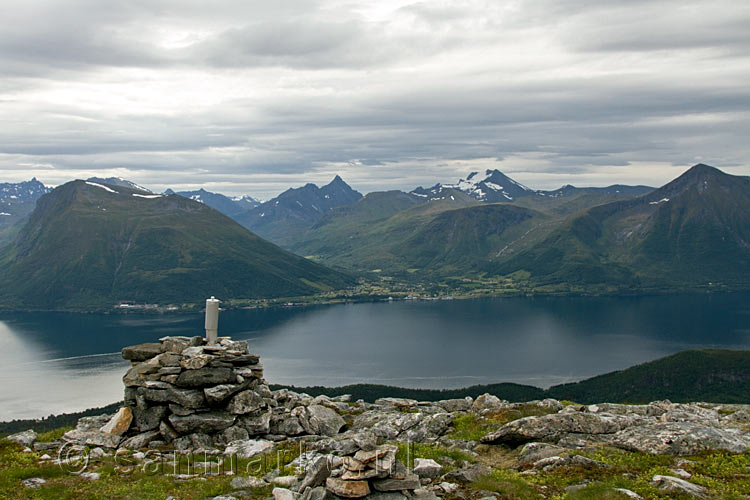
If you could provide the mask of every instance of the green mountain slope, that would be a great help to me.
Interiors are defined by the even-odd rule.
[[[177,196],[148,195],[128,188],[74,181],[59,187],[39,200],[35,210],[15,242],[0,253],[0,304],[5,307],[31,309],[76,309],[109,308],[119,301],[170,303],[195,302],[212,295],[222,298],[255,298],[305,295],[345,286],[351,282],[348,277],[285,251],[249,232],[227,217],[203,204]]]
[[[703,164],[695,166],[674,181],[644,196],[589,208],[570,217],[541,242],[501,263],[491,266],[491,271],[504,274],[522,270],[529,272],[536,284],[607,284],[622,288],[707,287],[747,288],[750,284],[750,179],[726,174]]]
[[[598,376],[576,383],[554,386],[546,392],[546,396],[589,404],[603,402],[645,403],[656,400],[669,399],[676,402],[701,401],[731,403],[750,403],[750,351],[716,350],[710,349],[685,351],[626,369]]]
[[[438,195],[432,198],[396,191],[370,194],[355,204],[335,211],[308,231],[298,234],[288,248],[303,255],[309,255],[326,264],[359,271],[378,269],[388,273],[407,273],[414,278],[425,277],[434,278],[475,273],[491,260],[525,247],[547,234],[555,218],[530,209],[505,203],[497,204],[484,203],[457,189],[443,188]]]

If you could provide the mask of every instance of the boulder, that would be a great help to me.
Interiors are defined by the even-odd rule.
[[[142,362],[150,359],[162,353],[162,347],[161,343],[145,343],[126,347],[122,349],[122,355],[123,359],[136,362]]]
[[[705,488],[676,477],[659,475],[654,475],[650,484],[663,491],[671,493],[680,493],[699,498],[708,498],[708,492]]]
[[[275,413],[271,416],[269,424],[271,433],[289,436],[296,436],[301,434],[305,431],[298,418],[287,413],[277,414]]]
[[[232,478],[231,483],[231,487],[235,489],[255,489],[262,488],[268,486],[267,482],[261,479],[254,476],[249,476],[245,477],[240,476]]]
[[[84,431],[78,429],[74,429],[65,433],[63,437],[67,440],[85,445],[101,446],[107,448],[116,448],[121,440],[120,436],[104,432],[98,430]]]
[[[314,488],[325,484],[326,479],[330,476],[331,470],[328,457],[324,456],[318,456],[308,465],[305,474],[299,486],[299,491],[304,491],[306,487]]]
[[[473,400],[470,396],[462,399],[457,399],[443,400],[435,402],[435,405],[450,413],[461,411],[468,411],[472,408]]]
[[[515,446],[534,441],[556,442],[564,435],[570,433],[595,435],[600,434],[613,434],[628,426],[634,425],[640,421],[633,418],[585,413],[559,413],[550,415],[526,417],[510,422],[496,431],[490,433],[481,438],[481,443],[494,444],[504,444]]]
[[[444,481],[463,483],[470,483],[475,481],[491,472],[490,467],[484,465],[476,464],[463,468],[454,470],[449,472],[443,476]]]
[[[346,423],[342,417],[333,410],[320,405],[312,405],[306,408],[307,421],[309,425],[305,430],[310,434],[329,436],[335,436]]]
[[[299,494],[285,488],[273,488],[272,493],[274,500],[297,500]]]
[[[559,446],[546,443],[532,442],[524,445],[519,454],[519,464],[523,466],[533,464],[543,459],[555,456],[560,456],[570,450]]]
[[[393,407],[396,408],[409,408],[417,405],[418,401],[411,399],[401,398],[383,397],[385,398],[380,398],[375,401],[375,404],[379,406]]]
[[[121,436],[128,430],[133,419],[133,414],[131,409],[127,407],[122,407],[112,417],[100,430],[104,432]]]
[[[360,498],[370,494],[370,488],[367,481],[347,481],[337,478],[329,477],[326,481],[326,489],[336,495],[347,498]]]
[[[231,442],[226,448],[224,452],[225,455],[235,455],[239,458],[250,458],[268,452],[274,448],[273,442],[265,440],[243,440]]]
[[[624,449],[658,455],[686,456],[694,455],[704,451],[724,451],[732,453],[743,453],[747,451],[750,444],[747,437],[737,429],[723,429],[703,424],[687,422],[660,422],[640,426],[630,427],[615,434],[611,440],[611,444]]]
[[[235,421],[235,416],[223,410],[214,410],[203,413],[197,413],[185,416],[173,415],[169,415],[169,421],[177,432],[181,434],[185,434],[199,431],[210,433],[222,431],[227,428],[233,425]]]
[[[152,430],[150,431],[144,432],[131,437],[124,440],[120,446],[122,448],[133,450],[136,450],[146,448],[149,444],[151,442],[157,439],[160,435],[160,430]]]
[[[287,476],[280,476],[272,479],[272,484],[276,485],[283,488],[292,488],[296,485],[298,481],[296,476],[291,475]]]
[[[5,438],[8,440],[13,441],[22,445],[26,447],[32,447],[38,436],[34,430],[30,429],[29,430],[10,435]]]
[[[534,469],[541,470],[545,472],[549,472],[561,467],[577,467],[594,470],[595,469],[608,469],[612,467],[607,464],[578,455],[568,455],[564,456],[554,456],[542,459],[533,464]]]
[[[435,479],[442,473],[442,466],[432,459],[414,458],[414,465],[412,471],[421,478]]]
[[[508,401],[501,400],[497,397],[488,393],[486,393],[479,396],[473,403],[471,410],[474,412],[479,413],[486,410],[496,410],[504,408],[508,405]]]

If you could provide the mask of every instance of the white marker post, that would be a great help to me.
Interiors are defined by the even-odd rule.
[[[207,343],[210,345],[217,344],[218,328],[219,306],[220,300],[216,299],[212,296],[211,298],[206,300],[205,326]]]

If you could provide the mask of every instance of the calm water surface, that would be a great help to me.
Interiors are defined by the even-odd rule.
[[[330,386],[364,382],[416,387],[459,387],[476,384],[509,381],[545,387],[631,366],[685,349],[701,347],[750,348],[750,294],[692,295],[625,298],[518,298],[362,304],[222,312],[219,334],[250,341],[252,351],[261,354],[269,383]],[[167,335],[203,335],[202,315],[88,315],[57,313],[16,313],[0,315],[0,420],[35,417],[98,406],[118,400],[122,394],[121,378],[129,365],[119,357],[122,346],[151,341]]]

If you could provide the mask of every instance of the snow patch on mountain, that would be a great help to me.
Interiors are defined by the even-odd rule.
[[[118,192],[102,184],[97,183],[93,182],[85,181],[87,185],[89,185],[100,188],[112,193],[119,194]]]

